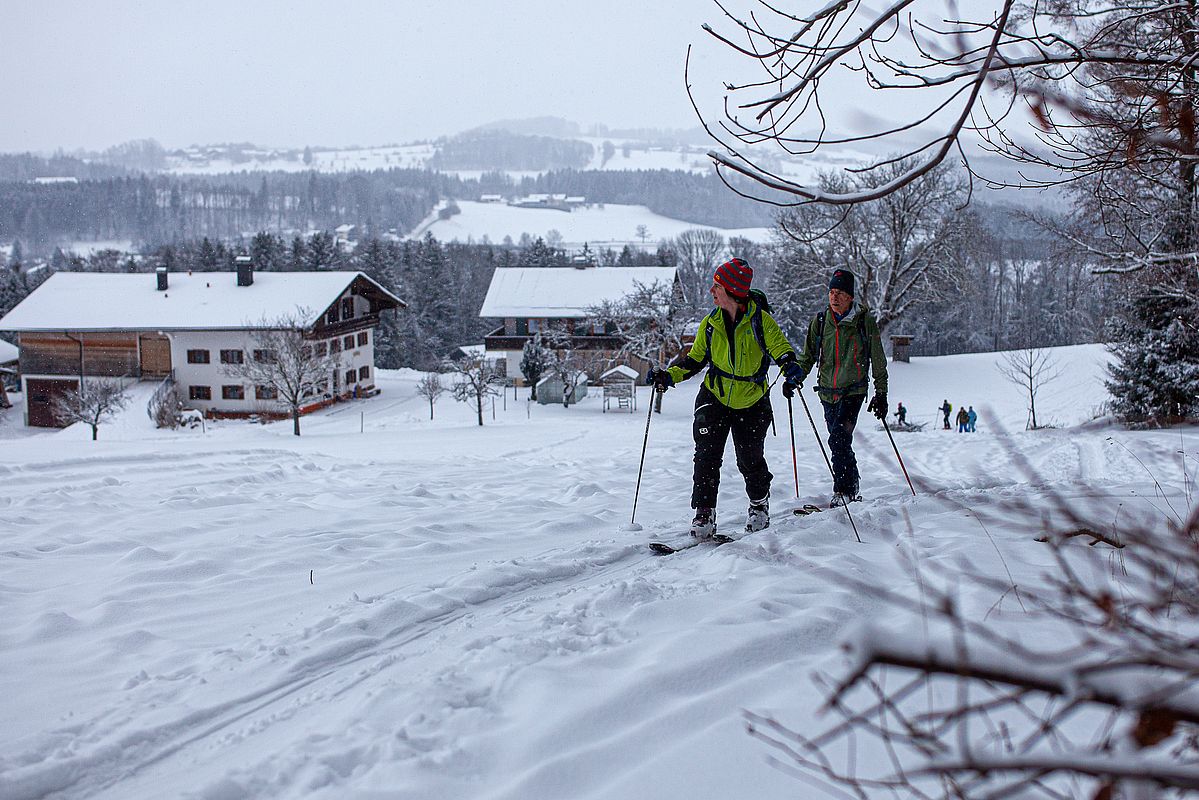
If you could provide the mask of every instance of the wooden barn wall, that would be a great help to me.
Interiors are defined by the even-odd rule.
[[[83,367],[85,375],[108,376],[139,376],[137,336],[131,333],[97,333],[77,334],[74,339],[62,334],[37,333],[20,335],[20,369],[24,375],[78,375],[80,370],[80,338],[83,343]]]

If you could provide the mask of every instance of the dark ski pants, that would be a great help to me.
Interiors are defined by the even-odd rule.
[[[845,396],[832,404],[821,399],[828,433],[828,441],[834,478],[833,492],[857,496],[859,488],[859,475],[855,455],[852,448],[853,434],[860,410],[865,400],[865,394]]]
[[[693,425],[693,433],[695,444],[692,508],[716,508],[724,450],[730,431],[732,435],[738,468],[744,478],[747,495],[751,501],[761,499],[769,494],[772,477],[763,453],[765,436],[772,420],[772,409],[767,395],[747,409],[735,410],[724,405],[705,387],[701,387],[697,395]]]

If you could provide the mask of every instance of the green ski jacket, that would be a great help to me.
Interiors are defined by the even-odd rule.
[[[868,378],[872,375],[876,393],[886,393],[888,386],[887,364],[881,341],[881,334],[873,314],[863,306],[859,306],[838,323],[829,307],[815,315],[809,324],[803,352],[796,362],[808,374],[814,363],[821,362],[817,374],[817,387],[821,401],[833,403],[846,396],[867,394]]]
[[[795,357],[794,350],[771,315],[760,308],[756,300],[751,297],[746,309],[734,322],[731,336],[723,311],[717,307],[702,320],[694,342],[687,356],[668,370],[676,384],[691,377],[707,366],[708,371],[703,385],[725,405],[733,409],[749,408],[766,394],[768,384],[767,371],[772,357],[776,362]]]

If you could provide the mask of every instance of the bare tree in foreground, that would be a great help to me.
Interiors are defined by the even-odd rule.
[[[499,395],[500,391],[495,384],[500,377],[492,366],[481,356],[473,356],[456,361],[446,361],[445,368],[456,376],[456,381],[451,389],[452,395],[456,401],[473,403],[477,414],[478,425],[483,426],[483,409],[486,397]]]
[[[418,395],[427,399],[430,407],[430,419],[434,420],[434,403],[440,395],[447,391],[441,381],[440,373],[428,373],[417,383],[416,390]]]
[[[1067,182],[1133,167],[1169,171],[1196,152],[1194,58],[1198,53],[1193,2],[1086,0],[962,2],[899,0],[870,5],[856,0],[812,4],[800,11],[763,0],[720,5],[720,23],[703,27],[731,54],[721,119],[700,119],[723,149],[709,153],[719,172],[749,177],[771,202],[853,204],[887,196],[929,173],[952,154],[968,162],[972,131],[982,136],[991,150],[1022,163],[1051,168],[1045,178],[1021,174],[1020,185]],[[897,154],[877,160],[867,172],[907,159],[905,169],[869,187],[826,188],[790,178],[774,166],[776,157],[817,153],[823,148]],[[860,113],[872,100],[879,114]]]
[[[340,365],[340,356],[330,352],[326,342],[311,341],[307,320],[310,316],[301,310],[296,313],[271,320],[260,321],[251,337],[252,351],[245,354],[243,363],[226,365],[225,373],[231,377],[245,381],[262,401],[279,401],[292,416],[294,435],[300,436],[300,409],[328,390],[330,378]]]
[[[1002,375],[1009,381],[1020,387],[1026,393],[1028,414],[1027,429],[1035,430],[1039,428],[1036,415],[1036,396],[1040,389],[1061,376],[1056,359],[1050,349],[1028,347],[1021,349],[1002,353],[1002,363],[997,367]]]
[[[128,401],[124,386],[119,379],[97,378],[84,378],[77,389],[71,389],[56,398],[53,406],[56,417],[69,425],[80,422],[86,423],[91,429],[93,442],[98,439],[98,426],[104,420],[110,418],[127,405]]]
[[[768,744],[776,765],[832,790],[830,796],[868,798],[1076,798],[1136,800],[1189,795],[1199,791],[1199,653],[1194,637],[1199,611],[1199,510],[1178,513],[1165,493],[1161,497],[1168,513],[1137,518],[1113,512],[1106,497],[1066,499],[1050,491],[1047,496],[960,509],[978,518],[981,526],[1023,520],[1050,557],[1051,570],[1034,590],[1009,576],[982,575],[970,564],[931,561],[911,564],[914,588],[909,593],[846,575],[852,589],[883,599],[887,623],[862,630],[842,645],[850,661],[840,675],[822,675],[827,710],[835,719],[823,732],[798,731],[772,715],[746,714],[751,735]],[[958,596],[963,580],[982,588],[971,605]]]

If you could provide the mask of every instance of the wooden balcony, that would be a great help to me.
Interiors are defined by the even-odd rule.
[[[371,313],[355,317],[350,320],[344,320],[331,324],[320,324],[315,326],[312,337],[316,339],[334,337],[371,329],[378,326],[381,316],[377,313]]]
[[[624,342],[621,337],[613,335],[575,335],[570,337],[571,348],[576,350],[595,351],[614,351],[620,349]],[[502,350],[515,351],[521,350],[527,342],[533,338],[533,334],[515,335],[506,335],[502,326],[484,337],[485,348],[490,351]]]

